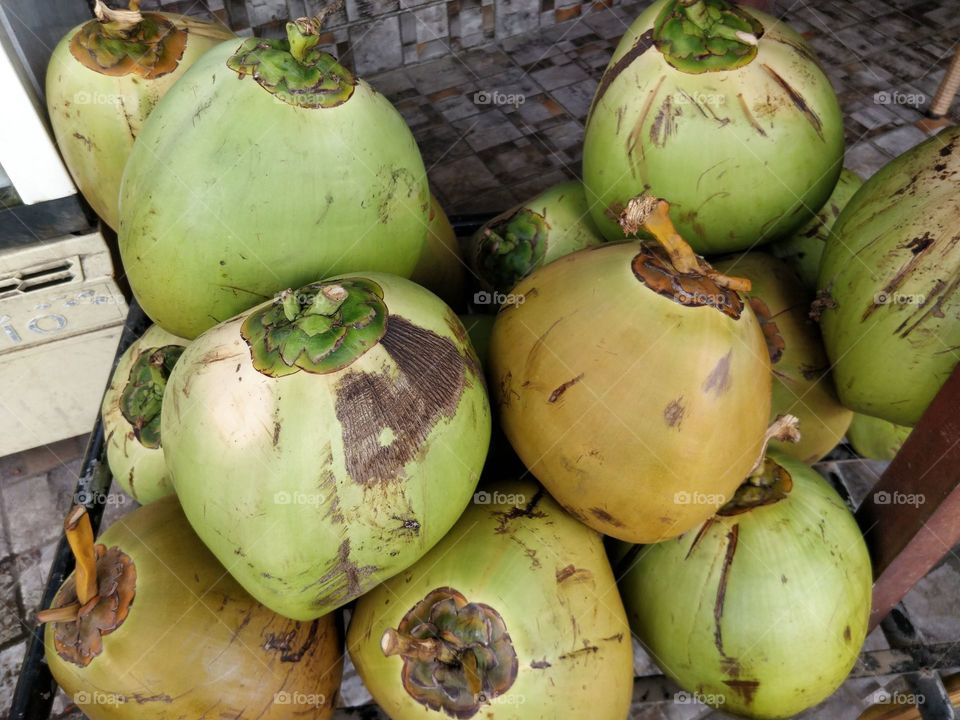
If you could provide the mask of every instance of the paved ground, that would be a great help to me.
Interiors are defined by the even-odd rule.
[[[583,122],[599,76],[637,5],[598,11],[535,35],[522,36],[416,66],[385,73],[368,79],[395,101],[419,140],[436,194],[450,213],[497,211],[579,171]],[[960,16],[947,0],[873,0],[833,1],[787,0],[777,3],[777,12],[807,36],[826,66],[846,112],[847,167],[867,177],[892,158],[923,139],[918,108],[935,91],[960,31]],[[7,707],[63,516],[70,503],[84,441],[77,439],[0,460],[0,713]],[[960,588],[960,559],[953,554],[910,595],[906,604],[928,640],[945,642],[960,639],[960,620],[954,604]],[[849,681],[830,701],[807,716],[835,720],[855,719],[882,683],[875,679]],[[633,713],[636,720],[724,717],[701,706],[670,701]],[[849,481],[863,490],[879,471],[878,465],[844,465]],[[115,495],[106,522],[134,506]],[[365,696],[353,677],[344,694],[350,702],[362,702]],[[493,94],[523,96],[523,102],[503,105],[486,102]],[[653,673],[648,661],[638,655],[638,672]],[[868,647],[883,647],[882,637],[870,637]],[[58,716],[67,711],[62,697],[55,708]]]

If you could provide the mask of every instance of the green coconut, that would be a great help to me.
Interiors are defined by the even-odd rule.
[[[320,23],[303,19],[287,24],[287,39],[248,39],[223,43],[206,54],[158,104],[142,131],[125,172],[121,190],[120,250],[131,288],[147,314],[168,331],[188,339],[287,288],[348,271],[376,271],[411,276],[427,238],[430,200],[424,165],[409,127],[386,98],[318,48]]]
[[[912,431],[912,427],[900,426],[879,418],[875,418],[856,412],[847,431],[847,439],[858,454],[869,459],[881,461],[889,461],[894,458]]]
[[[834,223],[847,203],[863,184],[863,180],[851,171],[844,169],[830,197],[814,218],[791,237],[769,244],[768,251],[785,262],[795,271],[802,282],[811,292],[816,292],[821,257]]]
[[[161,411],[163,395],[169,375],[188,342],[153,325],[123,353],[105,393],[101,408],[108,464],[116,481],[128,495],[142,505],[174,493],[166,468],[161,441]]]
[[[481,287],[485,292],[509,293],[514,286],[536,268],[577,250],[600,243],[603,239],[591,220],[583,185],[578,181],[572,180],[555,185],[526,202],[503,213],[482,226],[471,238],[467,250],[469,261]],[[502,303],[490,301],[492,311]]]
[[[465,274],[466,266],[460,255],[459,244],[454,229],[442,207],[435,197],[431,193],[431,201],[427,239],[410,279],[430,290],[452,307],[460,307],[464,298]]]
[[[747,718],[789,718],[822,701],[840,686],[854,665],[867,632],[871,601],[872,575],[868,551],[855,519],[836,492],[811,468],[784,455],[772,454],[716,516],[674,541],[637,548],[621,562],[625,572],[619,584],[632,628],[662,670],[699,701]]]
[[[616,220],[627,201],[645,191],[670,201],[672,218],[681,234],[697,252],[706,254],[739,251],[796,232],[827,201],[841,171],[844,148],[842,117],[836,95],[805,41],[781,21],[753,9],[742,9],[724,0],[658,0],[638,16],[624,35],[600,81],[586,125],[583,159],[583,180],[595,222],[609,240],[623,237]]]
[[[44,633],[45,659],[58,685],[89,720],[161,720],[209,717],[213,707],[217,716],[245,720],[325,720],[333,715],[342,670],[343,640],[336,616],[302,623],[283,618],[256,602],[230,575],[193,533],[175,497],[170,496],[129,513],[104,532],[95,546],[89,518],[79,506],[67,517],[66,534],[77,560],[77,569],[61,586],[50,608],[38,614],[39,621],[47,623]]]
[[[773,441],[772,446],[790,456],[809,464],[816,462],[829,453],[842,439],[854,414],[839,402],[829,370],[829,365],[817,325],[809,319],[808,313],[812,297],[786,263],[762,252],[750,252],[714,264],[720,272],[745,276],[751,280],[752,288],[746,295],[755,314],[760,321],[767,343],[773,374],[771,421],[779,416],[789,414],[798,418],[801,438],[798,442]]]
[[[895,159],[870,178],[849,202],[834,225],[821,262],[817,310],[840,401],[852,410],[901,425],[914,426],[957,364],[956,348],[960,347],[960,243],[955,222],[960,214],[960,126],[948,128]]]
[[[228,28],[194,18],[168,13],[138,11],[139,0],[132,1],[130,11],[113,10],[99,0],[95,4],[96,18],[74,28],[63,37],[51,55],[46,77],[46,102],[52,128],[63,159],[77,186],[96,213],[112,228],[119,228],[118,202],[121,177],[134,143],[147,117],[162,97],[204,53],[234,35]]]
[[[169,380],[162,413],[164,450],[176,492],[196,532],[254,598],[284,616],[302,620],[318,617],[356,598],[415,562],[445,535],[472,497],[488,448],[491,422],[487,396],[476,357],[459,318],[432,293],[408,280],[385,274],[349,274],[287,292],[207,331],[186,349]]]
[[[517,301],[500,309],[493,330],[490,351],[490,383],[504,432],[527,467],[570,513],[600,532],[632,542],[655,542],[679,535],[710,517],[734,492],[759,456],[770,413],[772,373],[760,322],[738,292],[750,285],[721,275],[696,256],[674,232],[665,202],[634,201],[628,205],[624,221],[632,233],[642,223],[664,246],[636,242],[607,244],[574,253],[534,271],[514,288]]]
[[[466,330],[482,367],[486,369],[489,364],[489,351],[492,332],[495,320],[494,316],[477,314],[461,314],[459,318]]]
[[[348,649],[361,677],[378,704],[395,720],[483,717],[492,720],[553,720],[557,718],[594,718],[598,720],[622,720],[629,712],[633,683],[631,635],[600,536],[570,517],[534,482],[494,482],[481,491],[448,536],[416,564],[359,599],[348,632]]]

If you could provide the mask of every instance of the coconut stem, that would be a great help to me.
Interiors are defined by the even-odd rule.
[[[286,26],[287,38],[290,45],[291,55],[302,64],[313,64],[312,50],[319,42],[319,35],[328,17],[343,8],[344,0],[332,0],[316,16],[299,18],[293,22],[288,22]]]
[[[801,437],[798,418],[788,413],[777,417],[767,430],[764,436],[763,444],[756,463],[748,474],[748,478],[753,477],[762,470],[768,446],[772,440],[795,443],[800,441]]]
[[[118,31],[125,33],[138,25],[142,22],[143,17],[139,10],[140,0],[133,0],[130,2],[127,10],[115,10],[110,8],[101,0],[96,0],[94,11],[98,21],[103,24],[109,23],[115,26]]]
[[[425,662],[433,662],[437,661],[448,664],[454,664],[459,662],[458,654],[451,649],[447,644],[436,638],[419,639],[398,631],[393,628],[387,628],[381,637],[381,648],[385,656],[389,657],[396,655]]]
[[[289,321],[295,320],[299,313],[300,309],[299,302],[296,295],[290,288],[281,293],[280,298],[285,317]]]
[[[81,607],[81,603],[73,603],[62,607],[46,609],[36,613],[36,619],[39,624],[43,624],[53,622],[72,622],[77,620]]]
[[[323,286],[320,291],[314,297],[309,309],[309,313],[329,316],[338,310],[348,296],[348,291],[340,285]]]
[[[99,593],[93,530],[86,508],[80,505],[75,505],[68,514],[64,523],[64,528],[67,540],[76,560],[76,568],[75,575],[77,596],[80,606],[85,605]]]
[[[681,274],[698,274],[709,278],[719,286],[741,292],[749,292],[752,286],[749,279],[726,276],[716,271],[703,258],[699,257],[677,231],[669,215],[669,202],[645,194],[630,200],[619,218],[620,226],[627,236],[635,235],[642,229],[652,234],[667,253],[674,268]]]

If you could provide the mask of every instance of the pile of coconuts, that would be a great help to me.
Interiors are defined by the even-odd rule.
[[[583,179],[556,184],[460,239],[430,189],[414,136],[387,98],[320,47],[324,15],[289,22],[284,39],[240,38],[209,22],[97,1],[94,18],[66,34],[51,59],[46,86],[52,127],[77,186],[118,237],[123,267],[137,301],[154,323],[121,357],[101,405],[109,470],[138,507],[96,539],[85,507],[73,507],[63,525],[77,568],[44,611],[46,659],[57,681],[89,718],[331,718],[347,652],[375,702],[392,718],[625,719],[632,703],[634,638],[670,678],[699,701],[747,718],[790,718],[825,699],[847,678],[867,633],[872,579],[869,555],[850,508],[813,466],[846,437],[863,456],[891,459],[950,374],[960,342],[960,246],[950,222],[960,211],[960,128],[945,129],[864,181],[843,168],[843,127],[837,98],[807,41],[779,20],[724,0],[655,0],[628,28],[600,80],[585,129]]]

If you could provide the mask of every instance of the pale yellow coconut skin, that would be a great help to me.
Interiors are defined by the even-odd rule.
[[[732,494],[758,458],[770,411],[771,385],[769,358],[760,326],[747,304],[737,321],[711,306],[687,307],[651,290],[637,279],[630,266],[640,247],[638,243],[619,243],[580,251],[536,270],[513,290],[521,301],[502,309],[493,328],[490,355],[492,389],[504,431],[524,463],[567,510],[599,532],[636,543],[656,542],[679,535],[711,516]]]
[[[45,627],[45,657],[58,684],[90,720],[163,720],[212,717],[240,720],[325,720],[332,715],[342,671],[342,638],[334,615],[309,623],[299,623],[274,614],[247,594],[193,533],[175,497],[167,497],[121,518],[97,540],[108,548],[118,547],[132,559],[137,573],[136,593],[124,623],[103,638],[103,651],[84,668],[62,659],[53,644],[55,623]],[[295,663],[288,658],[303,648],[303,656]]]
[[[119,226],[119,191],[122,174],[134,142],[146,118],[169,88],[209,49],[234,36],[228,28],[175,14],[153,12],[188,32],[186,47],[175,70],[154,79],[146,79],[135,74],[112,76],[97,72],[80,63],[70,52],[70,42],[83,25],[76,26],[62,38],[55,49],[49,62],[46,79],[47,108],[56,141],[66,165],[78,188],[100,218],[115,231]]]
[[[162,447],[153,448],[143,445],[136,437],[133,426],[124,415],[121,409],[122,394],[128,382],[131,368],[140,356],[146,351],[172,345],[187,347],[188,341],[171,334],[156,325],[152,325],[122,355],[105,393],[101,408],[101,414],[104,427],[108,465],[116,481],[127,495],[143,505],[173,493],[174,489],[166,468]]]
[[[830,452],[842,439],[853,418],[853,412],[841,404],[836,391],[818,326],[809,317],[809,309],[813,298],[795,273],[785,262],[763,252],[752,252],[715,264],[722,272],[749,278],[753,286],[748,296],[762,301],[776,326],[776,333],[785,345],[779,358],[773,365],[773,401],[771,411],[771,421],[780,415],[791,414],[799,419],[800,440],[796,443],[773,441],[771,446],[792,457],[808,464],[817,462]]]
[[[504,621],[518,659],[517,677],[508,691],[483,705],[474,717],[486,720],[553,720],[560,719],[623,720],[629,712],[633,684],[632,643],[626,616],[600,536],[573,519],[534,482],[495,482],[485,487],[445,539],[413,566],[360,599],[353,614],[346,644],[354,663],[377,702],[393,720],[442,720],[450,717],[417,702],[405,689],[401,677],[403,658],[383,655],[380,640],[387,628],[397,628],[405,613],[437,587],[452,587],[473,603],[483,603],[495,609]]]

